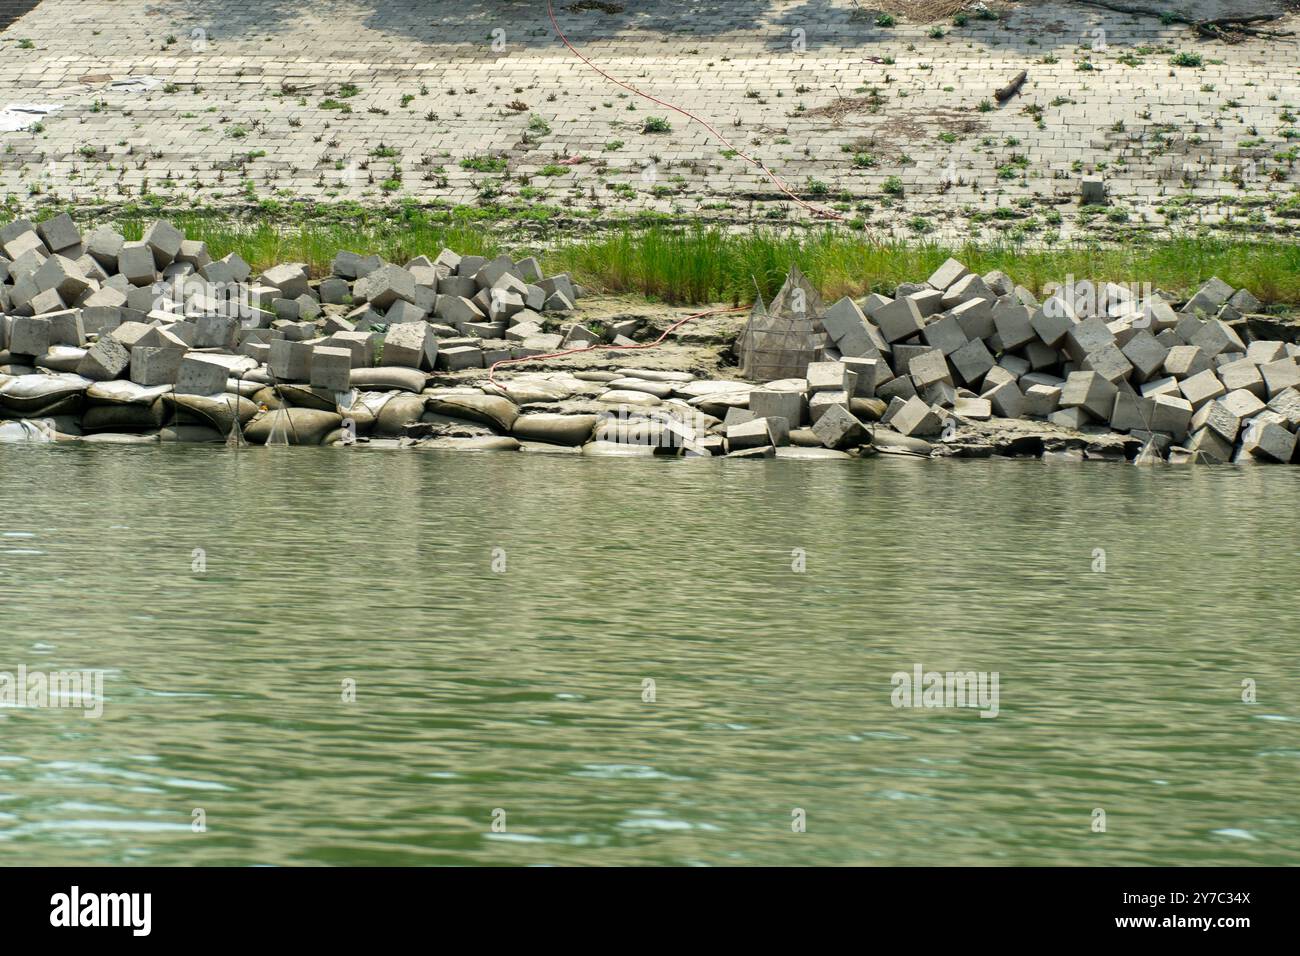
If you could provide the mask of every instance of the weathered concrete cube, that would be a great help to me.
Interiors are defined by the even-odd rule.
[[[1000,417],[1014,419],[1021,418],[1025,411],[1024,397],[1015,381],[1004,381],[986,389],[980,396],[989,401],[995,414]]]
[[[131,358],[130,352],[119,342],[110,336],[104,336],[89,348],[78,365],[77,374],[96,381],[106,381],[118,378],[121,374],[129,369]]]
[[[946,356],[950,355],[967,344],[968,338],[958,318],[950,313],[926,325],[922,331],[922,337],[927,344],[940,351]]]
[[[923,319],[916,304],[909,299],[903,298],[895,301],[876,310],[871,317],[873,322],[877,325],[887,342],[894,343],[911,337],[920,333],[924,327]]]
[[[1201,349],[1203,353],[1212,358],[1224,352],[1237,353],[1244,353],[1246,349],[1237,333],[1225,322],[1219,319],[1213,319],[1204,323],[1192,336],[1188,343]]]
[[[301,263],[286,263],[274,266],[262,273],[260,284],[280,289],[280,297],[290,301],[310,292],[310,288],[306,266]]]
[[[1171,434],[1174,440],[1180,442],[1186,438],[1194,410],[1188,401],[1178,396],[1167,394],[1156,394],[1151,399],[1151,430]]]
[[[1186,345],[1180,345],[1170,347],[1163,364],[1163,372],[1180,380],[1186,379],[1212,368],[1212,364],[1208,356],[1196,346]]]
[[[1214,371],[1207,369],[1181,381],[1179,386],[1183,397],[1189,401],[1194,409],[1198,409],[1203,405],[1225,394],[1227,390]]]
[[[1062,390],[1060,404],[1062,409],[1082,408],[1098,421],[1108,421],[1113,410],[1115,397],[1118,391],[1116,386],[1094,371],[1075,371],[1068,376]]]
[[[1195,430],[1210,429],[1228,442],[1234,441],[1239,431],[1241,419],[1236,415],[1220,400],[1216,399],[1196,410],[1191,419],[1190,427]]]
[[[268,367],[276,381],[299,382],[309,381],[313,346],[305,342],[283,338],[271,339],[270,345]]]
[[[324,389],[335,392],[347,392],[350,388],[350,380],[353,358],[352,349],[323,346],[315,346],[312,351],[310,374],[310,383],[312,387]]]
[[[142,243],[128,243],[124,244],[119,252],[117,260],[117,269],[134,287],[145,287],[151,285],[156,277],[156,267],[152,251]]]
[[[919,398],[914,397],[908,399],[900,409],[892,415],[888,423],[890,427],[904,435],[920,437],[939,434],[942,430],[944,421],[942,410],[937,410]]]
[[[1249,428],[1251,451],[1257,456],[1279,463],[1289,463],[1295,455],[1298,437],[1280,424],[1273,422],[1254,424]]]
[[[1044,301],[1032,314],[1030,323],[1040,341],[1054,349],[1062,346],[1068,333],[1079,321],[1073,306],[1064,292],[1057,292]]]
[[[180,252],[184,239],[184,234],[170,223],[164,220],[157,220],[149,225],[143,235],[142,242],[152,253],[156,266],[160,269],[171,263]]]
[[[1249,418],[1264,410],[1266,406],[1257,396],[1245,389],[1238,389],[1229,392],[1218,400],[1221,404],[1240,420]]]
[[[1183,311],[1190,314],[1195,313],[1206,315],[1214,315],[1233,295],[1232,287],[1216,276],[1204,283],[1188,302]]]
[[[129,377],[132,382],[142,386],[172,385],[177,381],[181,362],[186,354],[183,350],[175,348],[144,346],[135,346],[132,350]]]
[[[815,424],[830,407],[840,406],[849,411],[851,398],[849,391],[822,391],[811,394],[808,400],[807,409],[810,422]]]
[[[1232,441],[1225,438],[1214,430],[1207,427],[1202,427],[1193,432],[1186,446],[1192,454],[1192,460],[1203,463],[1222,464],[1230,461],[1233,447]]]
[[[232,316],[206,315],[196,319],[197,330],[194,343],[194,348],[209,348],[234,350],[240,325],[238,319]]]
[[[970,274],[968,269],[962,264],[953,258],[949,258],[929,277],[928,284],[933,288],[940,291],[945,291],[958,280]]]
[[[883,370],[887,368],[886,364],[883,359],[875,358],[845,357],[841,361],[856,375],[855,388],[852,394],[856,397],[874,397],[877,381],[884,382],[887,378],[881,378],[881,374],[888,375]],[[794,427],[798,427],[796,423],[791,422]]]
[[[856,377],[844,363],[836,361],[830,362],[813,362],[808,365],[806,376],[810,392],[829,391],[847,391],[851,394],[856,387]]]
[[[1259,370],[1266,387],[1267,396],[1270,400],[1284,390],[1300,386],[1300,363],[1291,358],[1287,358],[1260,365]]]
[[[864,331],[866,323],[866,317],[856,303],[847,296],[840,299],[826,311],[822,318],[823,327],[833,342],[837,343],[850,333]]]
[[[1115,338],[1103,319],[1096,317],[1091,317],[1071,326],[1064,337],[1063,348],[1075,362],[1082,362],[1088,354],[1099,351],[1106,346],[1115,344]]]
[[[948,316],[956,319],[963,333],[968,340],[985,339],[994,334],[994,304],[987,299],[973,298],[956,305],[947,312]]]
[[[390,325],[384,337],[383,353],[383,364],[403,367],[432,369],[436,365],[438,353],[438,337],[428,322],[418,321]]]
[[[806,420],[806,408],[807,400],[803,392],[771,389],[756,389],[750,393],[749,409],[756,417],[763,418],[779,417],[785,419],[791,427],[801,427]]]
[[[1147,329],[1138,329],[1121,348],[1123,355],[1132,366],[1136,381],[1140,383],[1147,381],[1162,369],[1169,349],[1156,340],[1155,336]]]
[[[997,299],[997,295],[990,290],[979,275],[973,274],[967,274],[954,282],[945,290],[941,301],[943,308],[950,309],[961,303],[977,298],[993,301]]]
[[[1061,387],[1038,384],[1033,384],[1024,389],[1022,413],[1028,416],[1046,418],[1058,409],[1061,393]]]
[[[922,390],[935,383],[942,382],[952,385],[952,379],[950,369],[942,351],[935,349],[928,350],[910,359],[907,370],[917,388]]]
[[[979,384],[995,363],[992,355],[983,341],[979,339],[973,339],[951,355],[949,360],[964,384],[974,388]]]
[[[448,371],[455,371],[466,368],[479,368],[484,367],[484,351],[480,347],[467,345],[453,346],[440,350],[437,354],[436,368]]]
[[[841,449],[861,444],[865,439],[866,435],[861,423],[855,416],[840,406],[832,406],[826,410],[812,427],[813,432],[826,448]]]
[[[38,224],[36,228],[40,237],[51,252],[59,252],[82,243],[80,232],[69,214],[65,213]]]
[[[187,353],[181,360],[176,380],[175,391],[181,394],[216,395],[224,392],[229,370],[227,365],[211,356],[200,353]]]
[[[1080,369],[1094,371],[1115,385],[1127,380],[1133,370],[1132,365],[1117,345],[1110,343],[1087,354],[1080,363]]]
[[[1110,427],[1116,431],[1126,431],[1141,430],[1154,431],[1153,421],[1154,407],[1154,400],[1143,397],[1126,387],[1118,389],[1109,420]]]
[[[996,333],[1004,349],[1015,349],[1035,340],[1037,335],[1031,323],[1031,314],[1029,309],[1009,299],[1002,299],[993,308],[993,320]]]
[[[1268,395],[1260,367],[1244,358],[1234,361],[1227,362],[1217,368],[1217,374],[1227,391],[1244,389],[1264,400]]]
[[[986,421],[992,417],[992,408],[991,403],[988,399],[967,397],[959,395],[954,404],[954,413],[961,418],[979,421]]]
[[[46,353],[51,343],[51,324],[49,319],[42,317],[12,316],[9,334],[9,349],[11,353],[28,356],[38,356]]]

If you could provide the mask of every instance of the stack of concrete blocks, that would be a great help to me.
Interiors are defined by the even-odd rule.
[[[825,312],[824,326],[834,345],[830,358],[872,363],[871,394],[888,402],[882,422],[907,436],[940,436],[950,420],[1040,419],[1073,429],[1119,431],[1136,435],[1163,457],[1211,462],[1240,460],[1289,461],[1296,457],[1296,407],[1300,402],[1300,346],[1275,340],[1251,340],[1248,315],[1260,312],[1260,304],[1246,289],[1236,290],[1215,277],[1207,282],[1177,311],[1169,298],[1155,292],[1139,302],[1126,286],[1078,284],[1057,290],[1042,301],[999,271],[978,276],[950,258],[923,283],[901,285],[893,298],[875,293],[862,300],[842,299]]]

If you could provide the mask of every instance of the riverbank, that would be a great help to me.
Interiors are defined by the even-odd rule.
[[[10,441],[80,440],[94,443],[365,444],[476,450],[570,451],[588,456],[633,455],[842,458],[885,451],[926,456],[1036,455],[1172,462],[1293,461],[1300,415],[1300,326],[1268,312],[1253,292],[1212,277],[1185,299],[1143,283],[1044,282],[1042,297],[998,269],[981,273],[950,257],[917,281],[828,305],[812,282],[793,266],[775,297],[693,313],[597,298],[570,274],[549,272],[540,259],[427,251],[398,265],[370,252],[336,251],[324,276],[298,261],[256,269],[236,252],[222,255],[163,219],[149,224],[136,241],[103,226],[85,232],[66,214],[36,223],[22,219],[0,228],[3,274],[0,336],[0,437]]]

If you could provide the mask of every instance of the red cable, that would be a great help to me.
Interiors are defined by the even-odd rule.
[[[495,385],[494,374],[498,366],[528,361],[536,361],[592,351],[639,350],[651,348],[660,344],[675,330],[689,321],[709,315],[730,313],[747,310],[748,306],[708,310],[685,317],[670,326],[653,342],[622,346],[601,344],[538,355],[506,359],[493,363],[489,368],[488,383]]]
[[[765,165],[736,147],[707,121],[691,112],[643,92],[633,86],[614,77],[597,66],[572,44],[559,26],[554,14],[552,0],[547,0],[548,15],[556,33],[566,47],[590,67],[611,82],[667,109],[672,110],[702,125],[718,140],[743,159],[762,171],[780,190],[796,203],[818,216],[844,221],[847,217],[805,201],[794,194],[784,181]]]

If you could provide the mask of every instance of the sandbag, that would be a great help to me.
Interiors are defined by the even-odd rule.
[[[382,391],[395,389],[418,394],[425,386],[426,374],[416,369],[393,366],[381,366],[372,368],[352,368],[349,379],[353,388]]]
[[[518,405],[505,397],[480,393],[466,394],[443,393],[428,396],[428,410],[456,418],[464,418],[489,424],[503,432],[509,432],[519,415]]]
[[[379,412],[373,431],[379,435],[395,436],[401,434],[403,426],[411,422],[419,421],[425,410],[426,398],[421,395],[403,394],[395,395],[387,401]]]
[[[589,439],[598,420],[598,415],[563,415],[547,413],[522,415],[517,418],[511,432],[516,438],[571,446],[582,445]]]
[[[311,408],[292,407],[265,412],[251,421],[244,432],[247,441],[253,444],[264,444],[280,430],[290,445],[319,445],[325,436],[341,426],[342,418],[339,414]]]

